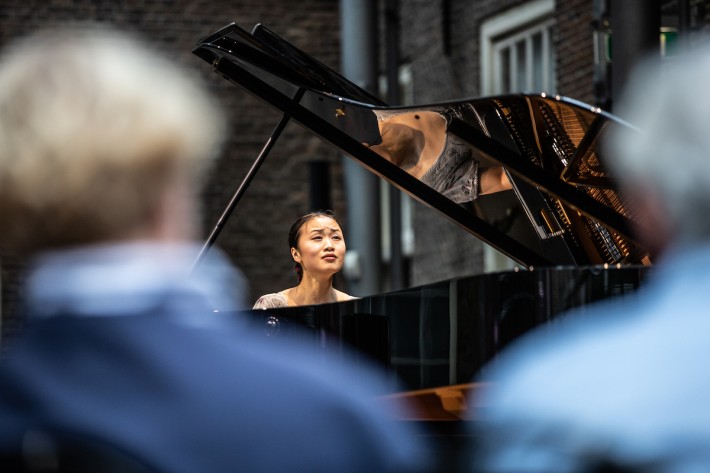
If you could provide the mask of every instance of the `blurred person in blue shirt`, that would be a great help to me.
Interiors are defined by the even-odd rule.
[[[618,127],[607,136],[607,165],[620,180],[622,189],[637,205],[636,237],[657,255],[657,263],[643,287],[630,296],[582,308],[526,336],[492,362],[479,378],[490,383],[473,401],[481,406],[475,424],[477,443],[470,466],[479,472],[558,473],[609,471],[629,471],[686,473],[710,471],[710,372],[705,365],[710,356],[710,131],[710,49],[705,45],[664,63],[655,58],[642,61],[629,83],[617,113],[639,129]]]
[[[0,58],[0,243],[5,251],[26,255],[30,264],[24,292],[25,327],[9,344],[0,367],[0,470],[62,461],[67,450],[90,462],[96,452],[112,452],[107,458],[140,471],[179,473],[416,471],[427,467],[428,456],[417,431],[391,420],[372,400],[383,388],[376,372],[327,366],[294,341],[266,345],[214,310],[244,309],[244,278],[216,249],[191,273],[199,250],[197,193],[225,137],[224,115],[196,77],[142,40],[104,25],[75,25],[30,35],[7,47]]]

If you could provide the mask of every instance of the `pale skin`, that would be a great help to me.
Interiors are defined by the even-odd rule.
[[[353,299],[349,295],[333,287],[333,276],[343,268],[346,247],[342,231],[336,220],[326,216],[316,216],[307,221],[302,227],[299,234],[296,248],[291,248],[291,254],[294,261],[301,264],[303,271],[303,277],[297,286],[282,291],[286,298],[289,306],[296,306],[317,304],[342,301]]]
[[[371,149],[416,178],[421,179],[426,172],[436,161],[443,151],[446,139],[446,121],[439,113],[428,111],[418,111],[399,114],[378,122],[382,143],[370,146]],[[480,194],[489,194],[512,188],[511,184],[501,165],[491,167],[482,167],[479,172]]]

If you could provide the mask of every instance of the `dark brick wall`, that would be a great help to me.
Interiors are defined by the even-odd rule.
[[[591,104],[595,104],[594,85],[594,50],[592,21],[593,23],[593,10],[592,3],[588,0],[566,0],[557,2],[556,14],[557,26],[557,93]]]
[[[478,0],[473,2],[469,0],[441,0],[435,1],[416,0],[400,2],[401,54],[403,62],[411,63],[414,74],[414,88],[418,103],[424,103],[480,96],[479,63],[479,31],[481,22],[491,16],[523,3],[525,0]]]
[[[279,119],[280,114],[212,72],[210,66],[189,52],[198,39],[234,20],[248,29],[258,22],[263,23],[333,68],[340,69],[339,4],[337,0],[300,0],[297,5],[288,0],[244,0],[236,2],[181,0],[177,1],[57,0],[4,0],[0,5],[0,46],[26,31],[67,20],[96,20],[135,30],[166,48],[179,61],[203,74],[228,112],[232,130],[232,137],[204,193],[204,220],[206,233],[211,229]],[[340,154],[332,147],[295,124],[289,124],[242,200],[227,223],[217,243],[245,273],[251,285],[253,298],[262,293],[282,289],[295,283],[287,243],[287,233],[291,222],[308,209],[308,163],[312,160],[324,160],[331,163],[332,199],[336,211],[346,218],[341,181]],[[18,275],[23,264],[10,256],[3,255],[3,333],[11,332],[17,321],[10,316],[16,308]]]

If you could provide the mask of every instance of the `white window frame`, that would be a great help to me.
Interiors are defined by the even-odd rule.
[[[483,22],[480,31],[480,60],[481,96],[499,95],[504,92],[499,78],[502,74],[502,51],[507,48],[515,55],[515,45],[521,41],[525,44],[525,68],[527,72],[525,90],[517,90],[509,84],[505,92],[546,92],[554,95],[556,87],[554,47],[550,33],[555,23],[555,0],[534,0],[506,11]],[[510,270],[518,265],[489,245],[483,245],[484,272]],[[533,65],[532,36],[542,32],[543,70],[542,87],[548,90],[532,90]],[[516,57],[508,58],[514,66],[510,68],[511,83],[517,73],[515,67]]]
[[[481,95],[494,95],[506,92],[540,92],[555,93],[556,83],[554,71],[554,48],[552,44],[551,31],[555,23],[554,14],[555,0],[534,0],[495,16],[483,22],[480,32],[480,53]],[[547,90],[533,90],[533,64],[532,37],[537,34],[541,34],[542,42],[542,87]],[[525,45],[525,71],[527,72],[523,89],[515,87],[513,83],[518,72],[516,68],[516,44],[522,41]],[[505,90],[502,87],[500,78],[502,69],[502,53],[505,49],[510,51],[510,82]]]

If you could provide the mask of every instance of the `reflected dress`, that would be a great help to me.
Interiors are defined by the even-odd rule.
[[[447,133],[445,143],[441,153],[435,162],[421,177],[421,181],[459,205],[476,199],[479,193],[479,162],[475,159],[472,148],[465,142],[447,131],[453,119],[456,118],[474,125],[480,122],[473,106],[467,103],[462,103],[449,107],[438,109],[430,109],[445,118]],[[375,111],[379,121],[401,113],[391,110],[381,111]]]

